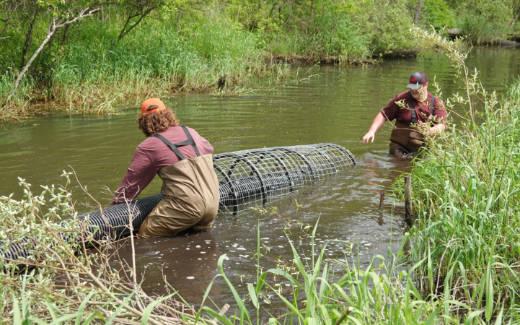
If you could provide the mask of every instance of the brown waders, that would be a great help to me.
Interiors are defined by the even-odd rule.
[[[399,157],[403,158],[417,153],[420,148],[425,145],[425,140],[424,135],[415,129],[411,125],[402,122],[396,121],[394,128],[392,131],[390,139],[390,154]]]
[[[416,154],[420,148],[425,145],[425,136],[412,126],[412,124],[416,124],[418,120],[417,119],[416,107],[411,108],[411,122],[408,123],[400,121],[396,121],[395,125],[390,137],[390,144],[389,153],[400,158],[408,158]],[[429,104],[430,116],[434,115],[435,96],[432,96]],[[409,97],[408,106],[410,107],[411,100]]]
[[[163,197],[140,226],[138,234],[142,237],[161,236],[173,236],[185,230],[192,229],[197,231],[206,230],[210,228],[217,214],[219,202],[219,183],[213,167],[212,154],[201,155],[188,129],[183,127],[188,139],[181,143],[174,144],[159,134],[154,135],[164,142],[178,157],[179,161],[172,165],[161,168],[158,174],[163,181],[161,192]],[[197,156],[192,158],[186,158],[177,147],[191,144],[195,150]]]

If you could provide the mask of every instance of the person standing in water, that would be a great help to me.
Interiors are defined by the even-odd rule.
[[[195,130],[185,126],[181,126],[174,113],[158,98],[151,98],[146,100],[141,104],[138,122],[139,127],[147,137],[137,147],[127,172],[115,193],[112,203],[116,204],[134,200],[139,194],[152,180],[157,173],[162,180],[161,200],[145,219],[138,231],[138,235],[143,238],[155,236],[173,236],[190,229],[198,231],[210,228],[217,214],[219,203],[219,183],[213,167],[212,155],[213,151],[212,145]]]
[[[378,130],[382,127],[385,122],[395,120],[395,125],[392,131],[390,139],[390,154],[400,158],[409,158],[415,155],[425,144],[425,137],[435,135],[444,131],[446,127],[446,118],[447,114],[443,101],[428,92],[428,78],[424,72],[415,72],[410,75],[407,87],[408,90],[399,94],[390,101],[375,117],[368,131],[362,138],[363,143],[372,143]]]

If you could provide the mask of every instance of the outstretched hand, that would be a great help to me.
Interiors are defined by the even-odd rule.
[[[373,143],[375,137],[375,133],[371,131],[369,131],[363,136],[362,141],[362,142],[366,144],[369,143]]]

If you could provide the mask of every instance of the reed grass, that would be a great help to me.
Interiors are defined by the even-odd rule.
[[[485,89],[478,80],[478,71],[470,72],[464,62],[466,55],[455,43],[448,42],[433,34],[423,33],[424,38],[448,55],[458,70],[460,79],[464,84],[465,94],[456,94],[447,101],[453,110],[458,110],[460,122],[452,127],[439,141],[432,143],[422,159],[415,160],[412,168],[414,203],[418,218],[417,224],[411,229],[409,258],[415,265],[415,276],[420,289],[434,299],[440,296],[451,303],[446,308],[462,318],[467,317],[478,323],[503,322],[518,322],[520,279],[520,212],[519,208],[520,190],[519,159],[517,145],[520,140],[519,125],[520,79],[513,83],[507,94],[501,97]]]

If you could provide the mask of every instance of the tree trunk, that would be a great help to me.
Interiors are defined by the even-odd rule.
[[[22,50],[19,68],[22,69],[24,66],[26,62],[26,56],[28,51],[32,44],[32,38],[34,26],[39,12],[38,8],[35,5],[34,10],[25,37],[24,45]]]
[[[120,41],[133,29],[148,15],[157,7],[151,7],[144,10],[139,14],[133,15],[128,16],[127,20],[126,20],[125,24],[119,34],[117,40],[118,43]],[[138,17],[136,21],[132,24],[131,23],[131,19]]]
[[[49,29],[45,38],[37,49],[28,61],[23,67],[19,73],[15,81],[13,89],[11,93],[5,102],[9,102],[16,92],[19,86],[21,81],[24,77],[34,61],[52,39],[58,29],[74,23],[84,18],[92,15],[100,9],[98,8],[91,9],[89,8],[85,8],[73,18],[60,22],[59,22],[57,18],[53,18],[50,24]]]
[[[56,21],[57,20],[53,19],[50,25],[49,30],[46,37],[42,42],[38,48],[33,54],[29,60],[23,67],[18,76],[15,82],[13,93],[14,93],[19,86],[19,84],[36,58],[41,52],[49,42],[55,33],[56,31]]]
[[[424,4],[424,0],[418,0],[417,2],[414,19],[414,24],[417,25],[419,24],[420,20],[420,18],[422,10]]]
[[[70,25],[66,25],[63,29],[60,42],[60,45],[64,45],[67,40],[68,33]]]

